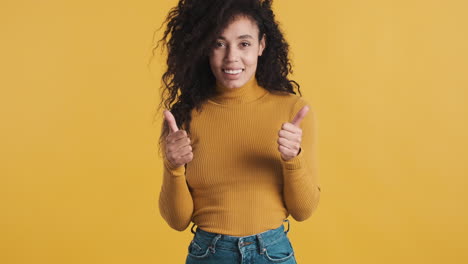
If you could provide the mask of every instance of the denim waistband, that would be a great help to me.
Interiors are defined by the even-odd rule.
[[[289,221],[290,220],[286,219],[282,222],[288,222],[288,229],[285,231],[283,224],[277,228],[268,230],[257,234],[246,236],[238,237],[240,236],[232,236],[208,232],[197,227],[194,237],[194,241],[209,246],[210,250],[214,251],[215,248],[221,248],[233,250],[246,246],[250,245],[254,247],[258,245],[261,253],[268,245],[273,244],[285,236],[289,231]]]

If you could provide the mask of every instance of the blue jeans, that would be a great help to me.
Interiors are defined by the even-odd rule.
[[[194,233],[194,237],[188,248],[188,254],[186,260],[186,264],[249,264],[272,263],[295,264],[297,263],[294,256],[294,252],[290,241],[286,234],[289,232],[289,220],[285,219],[284,222],[288,222],[288,230],[284,231],[284,226],[283,226],[260,233],[248,236],[240,237],[218,234],[205,231],[197,227],[196,232],[193,232],[193,225],[192,228],[192,233]]]

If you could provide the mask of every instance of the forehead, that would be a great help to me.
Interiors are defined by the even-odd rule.
[[[249,17],[241,15],[234,18],[224,29],[218,38],[224,39],[228,39],[247,38],[257,39],[259,31],[257,24]]]

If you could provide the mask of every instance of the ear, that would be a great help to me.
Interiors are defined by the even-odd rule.
[[[259,46],[259,51],[258,56],[261,56],[266,46],[266,36],[264,33],[260,41]]]

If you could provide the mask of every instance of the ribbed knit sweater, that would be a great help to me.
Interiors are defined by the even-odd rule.
[[[240,88],[227,88],[217,83],[216,88],[219,94],[205,101],[201,112],[193,110],[192,115],[190,139],[194,158],[185,166],[175,167],[164,157],[163,181],[159,199],[159,207],[161,215],[172,228],[182,231],[188,227],[191,221],[205,231],[234,236],[245,236],[255,234],[276,228],[290,215],[297,221],[302,221],[310,217],[317,207],[320,197],[320,187],[317,174],[316,149],[317,132],[313,108],[309,105],[310,109],[299,126],[302,130],[302,139],[300,153],[290,160],[284,161],[278,149],[279,132],[283,123],[291,122],[296,114],[307,102],[297,95],[283,92],[270,92],[259,85],[254,77]]]

